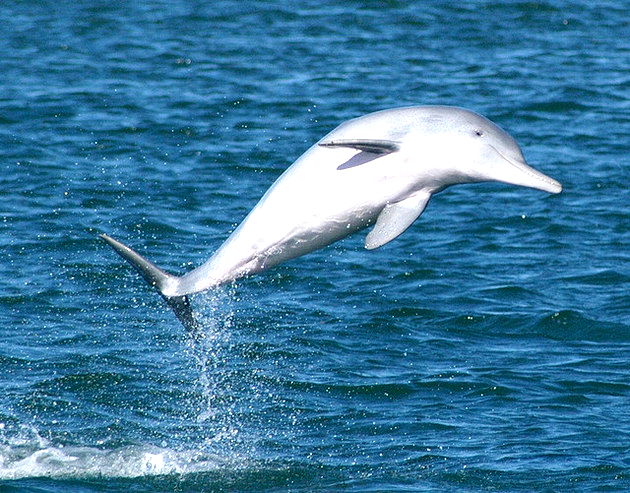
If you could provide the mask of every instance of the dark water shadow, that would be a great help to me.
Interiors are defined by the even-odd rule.
[[[362,151],[353,156],[348,160],[337,167],[338,170],[342,170],[352,168],[367,163],[376,159],[383,156],[382,155],[374,153]]]

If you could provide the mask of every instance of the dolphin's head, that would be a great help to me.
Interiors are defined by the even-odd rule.
[[[474,182],[487,181],[495,181],[537,189],[551,193],[560,193],[563,185],[528,165],[518,144],[508,133],[486,118],[471,111],[459,108],[440,107],[443,112],[442,117],[448,121],[448,125],[444,125],[444,130],[451,137],[451,147],[448,152],[451,163],[466,180]]]

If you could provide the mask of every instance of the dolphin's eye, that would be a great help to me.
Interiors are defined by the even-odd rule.
[[[475,134],[480,137],[484,135],[484,132],[483,131],[478,129],[479,130],[475,130]]]

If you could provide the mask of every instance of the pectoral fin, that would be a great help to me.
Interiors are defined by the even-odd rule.
[[[385,244],[394,239],[404,232],[423,212],[431,196],[428,192],[421,191],[415,193],[401,201],[386,205],[378,217],[374,227],[367,236],[365,242],[365,248],[370,249],[375,249]]]
[[[399,150],[399,146],[397,142],[386,140],[356,139],[342,139],[338,140],[318,143],[321,147],[347,147],[374,154],[382,155],[391,153]]]

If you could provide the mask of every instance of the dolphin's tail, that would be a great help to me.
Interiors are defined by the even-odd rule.
[[[154,286],[165,300],[176,316],[188,331],[196,335],[200,327],[199,323],[195,318],[192,311],[188,297],[185,295],[178,295],[172,296],[165,294],[174,289],[172,288],[178,284],[178,277],[165,272],[130,248],[105,234],[99,236],[114,249],[118,254],[135,268],[150,285]]]

